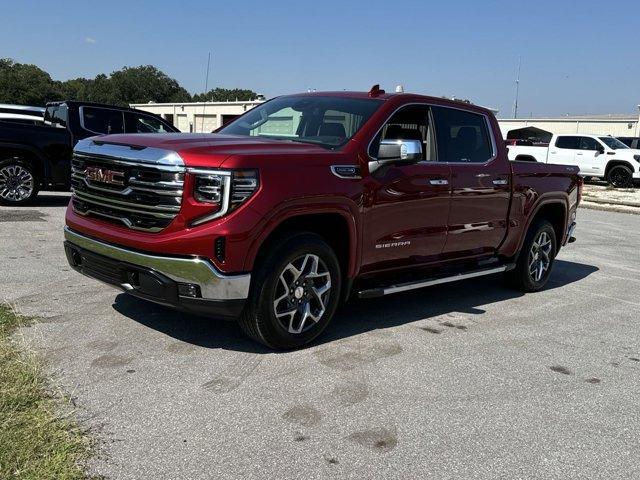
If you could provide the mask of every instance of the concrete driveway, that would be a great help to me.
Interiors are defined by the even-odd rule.
[[[638,402],[640,398],[640,216],[579,210],[577,242],[562,250],[547,290],[524,296],[502,286],[500,277],[486,278],[346,305],[320,342],[305,350],[289,353],[272,353],[245,339],[236,325],[178,313],[137,300],[75,273],[67,266],[62,247],[62,224],[67,195],[42,196],[37,207],[18,209],[0,208],[0,298],[13,303],[24,313],[43,317],[42,322],[22,331],[25,342],[44,355],[57,382],[74,398],[80,418],[100,441],[100,450],[92,465],[93,472],[113,479],[340,478],[366,479],[451,478],[626,479],[640,477]]]

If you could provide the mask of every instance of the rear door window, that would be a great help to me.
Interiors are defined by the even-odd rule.
[[[579,149],[579,141],[581,137],[573,136],[559,136],[556,141],[555,147],[563,149],[572,149],[576,150]]]
[[[594,151],[598,150],[599,146],[598,142],[594,139],[589,137],[580,137],[579,145],[579,149],[582,150],[587,150]]]
[[[107,134],[124,133],[124,120],[122,111],[112,110],[106,108],[92,107],[85,107],[81,107],[82,127],[92,132],[102,134]]]
[[[448,162],[483,163],[493,159],[494,152],[485,116],[472,112],[445,107],[432,107],[435,122],[438,153],[438,160]]]

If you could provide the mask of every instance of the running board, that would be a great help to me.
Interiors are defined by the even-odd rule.
[[[499,273],[511,270],[515,268],[515,264],[506,264],[498,267],[471,271],[449,276],[432,278],[430,279],[392,285],[385,287],[379,287],[363,290],[358,292],[358,298],[372,298],[402,292],[452,282],[488,275]]]

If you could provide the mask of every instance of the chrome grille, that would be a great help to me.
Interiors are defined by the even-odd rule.
[[[184,177],[184,167],[176,165],[166,165],[138,162],[133,159],[124,159],[74,152],[71,179],[74,211],[80,215],[91,216],[123,224],[132,229],[153,232],[157,232],[167,227],[179,212],[182,200]]]

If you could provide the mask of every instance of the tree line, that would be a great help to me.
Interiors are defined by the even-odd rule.
[[[258,96],[253,90],[216,88],[204,93],[191,94],[174,79],[152,65],[133,67],[125,67],[108,75],[100,74],[93,78],[79,78],[63,81],[53,80],[48,73],[35,65],[18,63],[8,58],[0,58],[0,103],[24,105],[43,106],[49,101],[70,100],[87,101],[126,106],[131,103],[170,102],[255,100]]]

